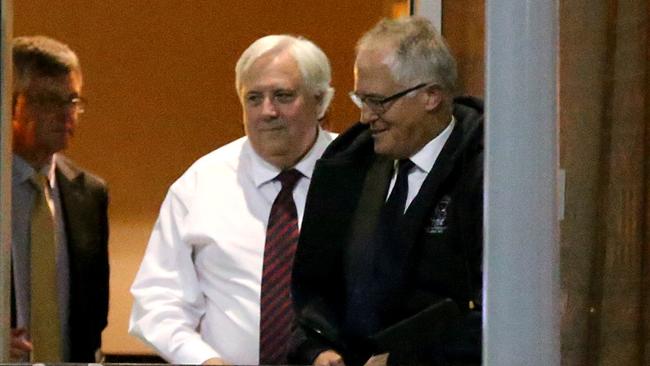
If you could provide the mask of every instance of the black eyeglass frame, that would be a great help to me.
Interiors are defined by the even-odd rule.
[[[431,84],[431,81],[426,83],[420,83],[415,86],[396,93],[390,96],[384,98],[380,100],[373,101],[368,104],[368,99],[372,97],[368,96],[361,96],[352,91],[348,94],[354,104],[360,109],[362,109],[364,104],[374,112],[378,114],[384,114],[387,110],[385,104],[398,99],[406,95],[411,92],[415,91]]]

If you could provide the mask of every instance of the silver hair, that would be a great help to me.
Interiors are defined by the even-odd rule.
[[[312,42],[302,37],[297,37],[289,35],[268,35],[255,41],[243,52],[238,61],[235,68],[236,76],[235,86],[239,97],[242,98],[241,94],[242,80],[247,74],[254,63],[263,56],[273,53],[289,52],[298,64],[304,84],[307,90],[321,96],[320,108],[317,115],[319,119],[323,117],[334,95],[334,89],[331,85],[331,67],[328,59],[324,52]]]
[[[406,17],[397,19],[383,19],[357,42],[357,54],[360,50],[373,49],[386,49],[390,51],[385,60],[395,81],[406,86],[426,82],[434,82],[450,95],[456,94],[457,84],[457,69],[456,62],[448,47],[446,42],[429,20],[419,17]]]

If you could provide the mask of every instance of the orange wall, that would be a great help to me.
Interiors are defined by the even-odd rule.
[[[340,132],[358,117],[358,112],[346,96],[352,88],[352,69],[354,44],[359,36],[392,8],[393,1],[384,0],[383,7],[374,1],[329,0],[324,1],[272,0],[225,1],[213,0],[120,0],[102,1],[72,0],[14,0],[14,35],[45,34],[68,43],[79,54],[84,74],[84,94],[90,102],[68,154],[79,163],[108,180],[111,196],[110,216],[111,231],[110,250],[112,270],[109,326],[104,333],[104,350],[109,353],[140,353],[148,350],[126,332],[131,297],[128,288],[138,267],[160,204],[169,185],[198,157],[242,135],[241,111],[234,87],[234,65],[241,52],[256,38],[270,33],[289,33],[303,35],[317,43],[331,59],[336,94],[328,119],[331,128]]]

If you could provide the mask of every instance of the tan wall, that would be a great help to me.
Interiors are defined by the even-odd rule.
[[[111,303],[108,329],[104,333],[104,351],[110,353],[140,353],[148,350],[126,333],[127,321],[132,301],[128,289],[137,269],[160,204],[169,185],[198,157],[242,135],[240,106],[234,90],[234,65],[241,52],[256,38],[271,33],[290,33],[303,35],[315,41],[331,58],[336,94],[328,120],[332,129],[339,131],[351,124],[359,113],[348,100],[347,92],[352,89],[353,50],[356,39],[385,13],[391,12],[393,1],[385,1],[382,7],[373,1],[330,0],[326,1],[272,0],[225,1],[213,0],[113,0],[109,1],[65,0],[14,0],[14,35],[45,34],[68,43],[79,55],[84,73],[84,94],[90,102],[68,155],[109,181],[111,196]]]

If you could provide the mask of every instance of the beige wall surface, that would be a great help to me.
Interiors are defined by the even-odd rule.
[[[234,90],[234,65],[241,52],[256,38],[270,33],[288,33],[304,35],[317,43],[331,58],[334,78],[333,84],[337,91],[327,122],[332,130],[341,131],[356,119],[359,113],[347,98],[347,92],[352,89],[352,69],[354,44],[357,38],[391,8],[392,1],[385,1],[381,7],[373,1],[328,0],[324,1],[272,0],[221,1],[215,0],[120,0],[102,1],[72,0],[22,0],[14,2],[14,35],[44,34],[67,42],[79,54],[84,74],[84,95],[90,101],[68,154],[83,166],[108,180],[111,196],[110,214],[111,296],[109,325],[103,335],[105,352],[115,354],[146,353],[148,349],[127,334],[127,323],[132,301],[128,289],[137,269],[160,204],[169,185],[197,158],[243,134],[240,106]]]

